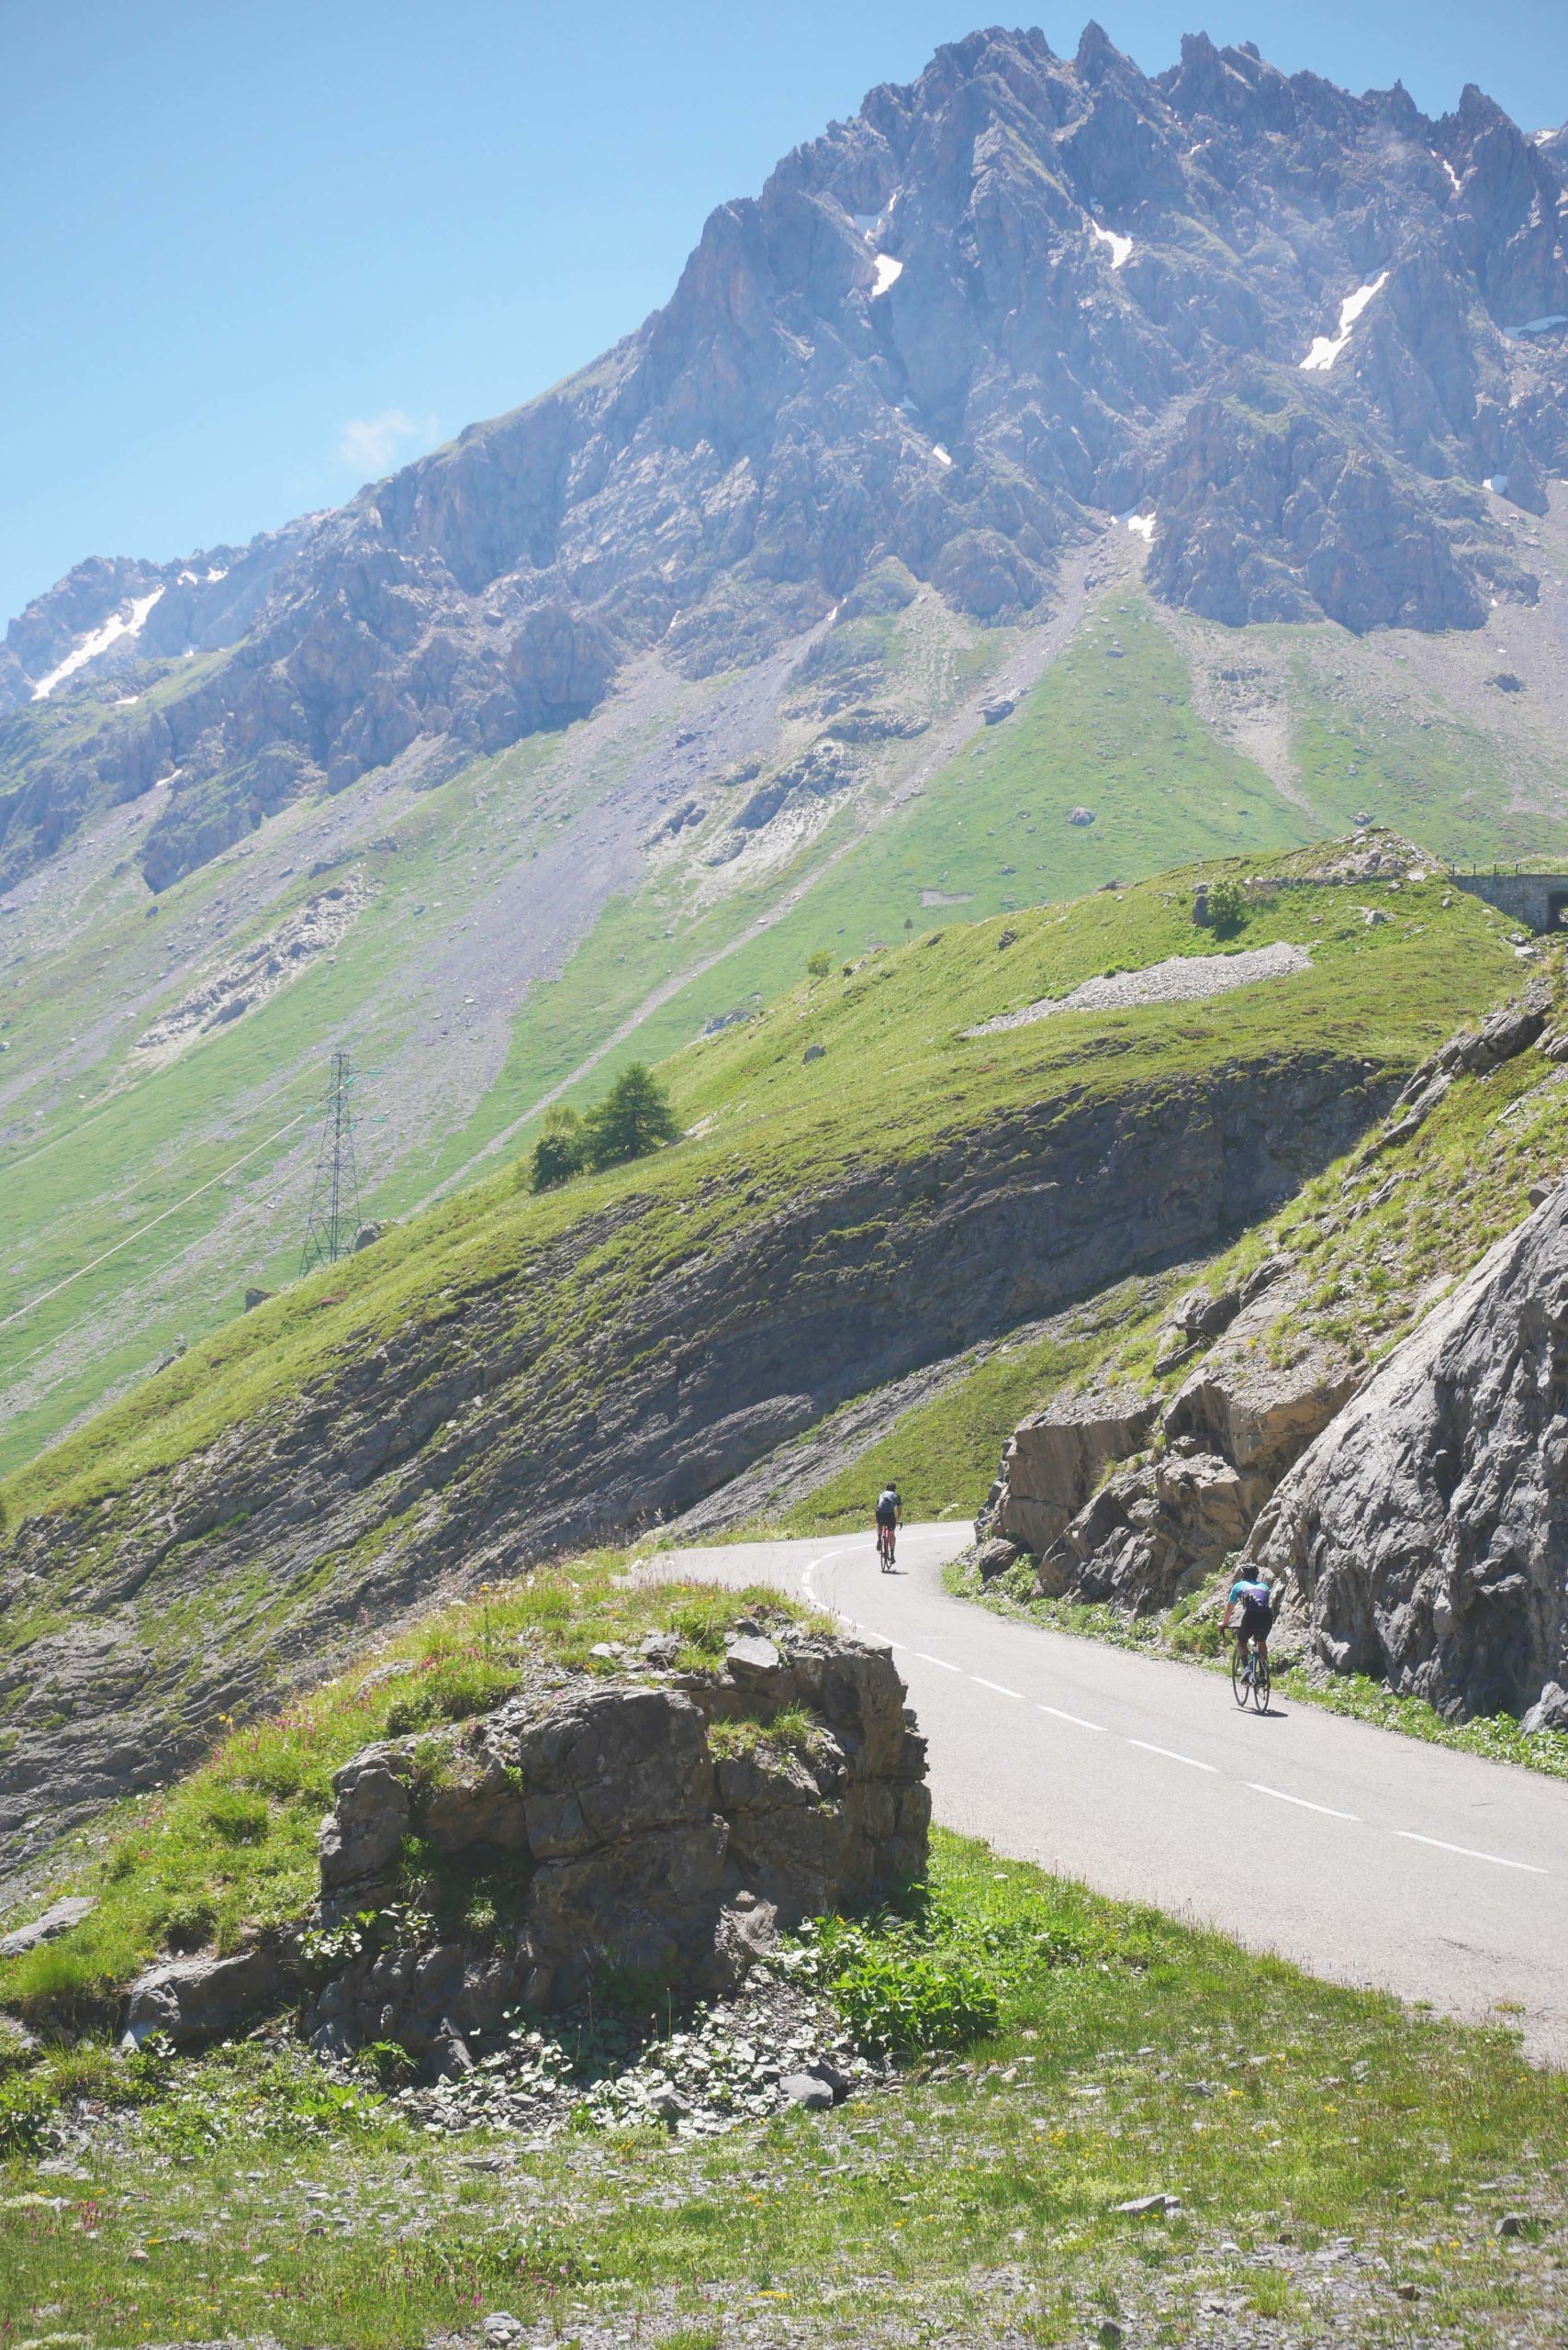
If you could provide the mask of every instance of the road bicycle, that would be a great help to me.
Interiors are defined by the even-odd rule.
[[[880,1571],[884,1572],[892,1571],[894,1562],[895,1529],[890,1524],[879,1524],[877,1530],[877,1546]]]
[[[1255,1637],[1245,1639],[1238,1637],[1235,1645],[1231,1675],[1233,1693],[1238,1707],[1246,1708],[1249,1695],[1257,1711],[1261,1714],[1268,1712],[1271,1687],[1271,1671],[1266,1651],[1260,1648]]]

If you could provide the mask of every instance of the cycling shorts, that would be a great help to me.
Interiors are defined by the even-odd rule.
[[[1243,1640],[1253,1639],[1266,1639],[1271,1628],[1272,1611],[1271,1606],[1249,1601],[1244,1604],[1238,1637]]]
[[[879,1507],[876,1513],[876,1522],[879,1527],[893,1528],[896,1524],[896,1511],[891,1508],[885,1509]]]

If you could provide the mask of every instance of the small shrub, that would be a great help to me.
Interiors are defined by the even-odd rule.
[[[707,1658],[722,1657],[737,1606],[733,1595],[720,1589],[685,1593],[667,1611],[669,1628],[678,1635],[685,1645]]]
[[[519,1676],[515,1669],[493,1664],[476,1652],[435,1660],[409,1688],[392,1702],[386,1716],[385,1735],[393,1739],[433,1724],[465,1719],[491,1709],[516,1688]]]
[[[30,2072],[0,2079],[0,2156],[22,2155],[38,2151],[44,2143],[56,2108],[44,2079]]]
[[[716,1755],[747,1752],[761,1749],[801,1752],[809,1749],[819,1726],[808,1708],[797,1703],[781,1707],[769,1720],[749,1718],[714,1720],[709,1727],[709,1748]]]
[[[826,951],[820,948],[808,957],[805,968],[812,979],[819,979],[829,976],[832,968],[832,956]]]
[[[1288,2273],[1276,2269],[1261,2269],[1248,2280],[1246,2299],[1252,2311],[1259,2316],[1273,2320],[1299,2317],[1302,2313],[1302,2299]]]
[[[558,1107],[547,1113],[543,1129],[528,1161],[530,1187],[536,1192],[555,1188],[586,1169],[599,1170],[634,1160],[678,1138],[681,1129],[665,1088],[645,1065],[638,1061],[623,1070],[607,1095],[583,1117],[571,1108]]]
[[[137,2103],[151,2091],[161,2075],[151,2074],[140,2060],[120,2060],[106,2041],[83,2040],[73,2046],[51,2052],[39,2075],[58,2103],[84,2099],[112,2106]]]
[[[300,1963],[313,1977],[323,1978],[341,1970],[365,1950],[378,1924],[378,1913],[371,1909],[360,1912],[330,1928],[308,1929],[299,1935],[297,1949]]]
[[[899,2055],[956,2048],[999,2030],[1002,2006],[993,1984],[980,1967],[958,1953],[941,1951],[926,1956],[901,1941],[868,1943],[836,1978],[834,1997],[853,2034],[867,2044]]]
[[[463,1908],[461,1920],[465,1938],[476,1943],[486,1943],[498,1931],[499,1920],[496,1901],[492,1893],[481,1886],[475,1886],[470,1891]]]
[[[270,1827],[270,1811],[265,1797],[236,1788],[218,1788],[208,1797],[201,1817],[223,1841],[233,1844],[254,1845],[264,1841]]]
[[[398,2042],[387,2041],[372,2042],[361,2050],[355,2061],[358,2068],[376,2082],[381,2088],[390,2091],[401,2087],[412,2078],[415,2069],[414,2060]]]
[[[1231,878],[1221,878],[1210,886],[1207,899],[1209,925],[1219,935],[1232,934],[1242,927],[1247,914],[1247,901],[1240,884]]]
[[[528,1162],[530,1188],[536,1193],[560,1186],[588,1165],[588,1138],[583,1120],[575,1110],[558,1105],[546,1113],[543,1128]]]
[[[174,1902],[163,1914],[161,1928],[162,1945],[172,1952],[182,1953],[198,1951],[211,1941],[218,1922],[216,1906],[204,1896],[190,1896]]]
[[[588,1164],[597,1170],[638,1158],[676,1139],[681,1131],[665,1088],[645,1065],[640,1062],[630,1065],[616,1080],[609,1094],[590,1111],[585,1122]]]

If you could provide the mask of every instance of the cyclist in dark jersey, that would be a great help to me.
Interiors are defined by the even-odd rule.
[[[1270,1583],[1260,1576],[1238,1573],[1231,1587],[1221,1626],[1222,1630],[1232,1628],[1232,1619],[1239,1609],[1239,1621],[1235,1627],[1238,1642],[1244,1648],[1249,1641],[1256,1639],[1260,1653],[1266,1658],[1268,1639],[1272,1620],[1272,1592]]]
[[[882,1557],[884,1566],[890,1564],[893,1557],[895,1529],[902,1521],[902,1501],[897,1485],[890,1483],[879,1492],[875,1513],[879,1552]]]

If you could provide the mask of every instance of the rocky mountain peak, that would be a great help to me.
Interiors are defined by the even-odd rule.
[[[1092,21],[1066,61],[1037,32],[990,28],[941,49],[914,83],[872,90],[858,114],[790,152],[758,191],[713,211],[668,303],[589,369],[287,532],[177,566],[89,563],[13,622],[0,663],[0,703],[18,711],[0,743],[0,878],[50,851],[94,801],[172,783],[140,854],[159,887],[320,782],[338,789],[398,758],[435,773],[594,707],[629,659],[650,654],[689,676],[748,664],[817,626],[889,556],[980,623],[1023,620],[1049,603],[1062,552],[1137,503],[1155,518],[1149,575],[1157,594],[1227,623],[1328,618],[1352,629],[1477,627],[1494,600],[1534,595],[1495,520],[1495,497],[1539,508],[1547,475],[1568,468],[1568,295],[1559,144],[1527,137],[1476,89],[1434,123],[1399,89],[1359,96],[1199,34],[1152,80]],[[60,741],[50,720],[62,695],[94,722]],[[181,691],[179,664],[196,649],[222,652]],[[150,709],[121,690],[132,679],[166,687]]]

